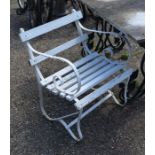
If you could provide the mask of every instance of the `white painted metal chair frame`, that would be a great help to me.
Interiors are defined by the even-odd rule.
[[[20,29],[20,37],[22,41],[26,43],[30,59],[30,63],[34,68],[37,79],[39,91],[40,103],[41,110],[43,114],[48,120],[53,121],[57,121],[61,123],[72,137],[77,141],[80,141],[83,137],[80,127],[80,121],[87,115],[94,110],[108,99],[112,97],[117,104],[124,106],[125,104],[122,105],[116,98],[113,93],[110,89],[117,84],[123,81],[127,84],[126,85],[124,95],[127,101],[126,95],[127,91],[127,85],[129,78],[133,71],[132,69],[126,70],[125,63],[113,61],[105,58],[103,53],[102,57],[111,65],[118,65],[110,70],[108,74],[111,75],[115,70],[116,67],[119,72],[119,69],[123,69],[124,72],[120,75],[116,77],[109,82],[108,82],[80,100],[78,99],[78,95],[85,92],[82,86],[82,82],[80,74],[77,68],[79,62],[73,64],[72,62],[66,59],[61,57],[55,56],[56,54],[73,46],[77,44],[82,43],[85,51],[89,58],[83,58],[83,61],[92,57],[96,55],[87,47],[86,41],[88,38],[88,36],[84,34],[82,30],[86,31],[99,33],[108,34],[118,37],[122,37],[126,41],[129,48],[128,50],[130,53],[131,48],[126,36],[125,37],[120,34],[115,33],[111,32],[105,32],[87,29],[79,21],[82,17],[82,12],[73,10],[73,13],[54,21],[48,23],[28,31],[24,31],[24,29]],[[74,39],[56,48],[45,53],[40,52],[34,49],[30,44],[29,40],[63,26],[73,22],[75,22],[79,34],[79,38]],[[43,95],[42,88],[47,86],[47,88],[54,87],[52,92],[56,95],[60,94],[60,96],[65,98],[69,101],[74,101],[74,105],[76,108],[77,112],[72,113],[58,118],[51,118],[46,112],[44,106]],[[69,69],[74,71],[72,74],[76,80],[77,85],[73,92],[72,88],[71,91],[60,88],[64,81],[60,74],[55,74],[50,77],[44,78],[39,68],[38,64],[47,59],[47,58],[54,59],[67,63],[70,66]],[[91,106],[91,107],[84,111],[83,108],[93,101],[97,98],[101,96],[106,93],[109,93],[107,95]],[[68,124],[66,123],[65,119],[76,115],[78,116]],[[77,126],[77,131],[78,137],[74,134],[71,128],[75,125]],[[92,89],[95,85],[99,83],[99,80],[98,80],[88,87],[87,86],[87,90]],[[100,82],[104,80],[109,75],[105,75],[100,81]],[[34,53],[38,55],[37,57],[32,54]],[[106,50],[112,52],[110,48]],[[51,86],[50,82],[53,82],[53,85]]]

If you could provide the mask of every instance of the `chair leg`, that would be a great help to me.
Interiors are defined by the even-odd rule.
[[[130,77],[127,79],[126,79],[124,91],[124,104],[126,105],[128,101],[127,95],[128,91],[128,86],[130,78]]]
[[[40,106],[41,110],[46,119],[47,119],[51,121],[57,121],[61,123],[65,128],[73,139],[77,141],[79,141],[83,139],[83,136],[81,130],[80,123],[83,118],[95,109],[104,102],[111,97],[113,98],[116,103],[117,104],[121,106],[123,106],[126,104],[121,104],[114,95],[112,91],[109,90],[108,92],[109,94],[94,105],[84,112],[83,113],[83,109],[79,110],[76,112],[63,116],[56,118],[51,118],[47,113],[44,107],[43,94],[42,86],[39,83],[38,86],[39,90]],[[66,122],[64,119],[70,117],[75,116],[73,115],[78,115],[77,117],[68,124]],[[78,135],[76,136],[74,132],[73,132],[71,128],[74,126],[75,125],[76,125],[77,133]],[[125,96],[127,92],[127,89],[129,78],[126,82],[124,94]]]
[[[79,141],[83,139],[83,136],[81,130],[80,124],[82,112],[82,110],[80,110],[77,118],[76,128],[77,130],[78,135],[77,137],[73,131],[72,131],[71,127],[74,127],[69,125],[62,119],[58,121],[63,125],[70,135],[74,140]]]
[[[122,106],[121,104],[114,94],[111,90],[108,90],[108,93],[111,94],[111,95],[113,99],[117,105]]]
[[[117,105],[122,106],[122,107],[126,105],[128,100],[127,98],[128,86],[128,85],[130,78],[127,78],[125,81],[124,95],[124,103],[120,103],[119,101],[115,96],[112,91],[108,90],[108,91],[112,96],[113,99]]]
[[[80,126],[80,121],[86,116],[94,110],[108,99],[112,96],[109,92],[109,94],[103,98],[95,104],[88,109],[83,112],[83,109],[79,110],[78,117],[73,120],[68,124],[62,119],[58,121],[61,122],[61,123],[65,128],[74,140],[79,141],[83,139],[83,137]],[[71,129],[71,126],[72,128],[75,124],[77,129],[78,135],[78,137],[75,135]]]
[[[81,141],[82,138],[83,140],[83,136],[81,130],[81,124],[80,123],[83,110],[82,108],[79,112],[78,120],[77,125],[77,130]]]
[[[78,114],[80,112],[76,112],[66,115],[56,118],[53,118],[48,115],[44,107],[43,93],[43,90],[41,89],[43,89],[41,85],[38,84],[39,91],[40,105],[41,111],[42,113],[45,117],[47,119],[50,121],[59,121],[61,119],[73,116]]]
[[[71,136],[71,137],[77,141],[78,141],[82,140],[83,136],[81,130],[80,125],[82,110],[81,110],[77,112],[76,112],[66,115],[56,118],[53,118],[48,115],[44,107],[43,92],[42,87],[39,83],[38,85],[39,90],[40,106],[42,113],[45,117],[47,119],[50,121],[57,121],[61,123],[65,128]],[[77,127],[78,137],[76,136],[75,135],[71,129],[72,128],[68,125],[67,124],[64,120],[64,119],[75,115],[78,115],[77,120],[78,118],[76,125],[77,123]]]

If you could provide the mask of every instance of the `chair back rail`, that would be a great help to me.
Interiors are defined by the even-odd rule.
[[[39,26],[27,31],[25,31],[19,34],[21,41],[24,42],[28,41],[42,35],[54,30],[69,24],[71,23],[79,20],[83,17],[81,11],[74,11],[73,13],[66,16],[53,21],[47,23],[43,25]]]
[[[59,46],[55,47],[55,48],[48,51],[45,53],[53,56],[55,55],[72,47],[79,44],[88,39],[88,35],[84,34],[85,35],[82,35],[65,43]],[[41,55],[38,56],[34,57],[34,59],[30,59],[30,63],[32,66],[40,63],[43,61],[44,61],[49,58]]]

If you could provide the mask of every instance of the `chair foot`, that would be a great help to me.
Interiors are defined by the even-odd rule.
[[[68,125],[67,124],[62,118],[61,120],[58,121],[65,127],[65,128],[68,132],[71,137],[76,141],[78,142],[82,140],[83,138],[83,137],[80,126],[80,120],[79,123],[77,121],[77,128],[76,126],[77,130],[77,135],[78,133],[77,137],[74,132],[72,130],[70,126]]]
[[[112,95],[112,97],[116,104],[122,107],[123,107],[127,104],[128,100],[127,97],[128,87],[128,83],[130,79],[131,78],[127,78],[127,80],[125,82],[124,95],[124,103],[122,103],[117,99],[112,91],[108,90],[108,93]]]

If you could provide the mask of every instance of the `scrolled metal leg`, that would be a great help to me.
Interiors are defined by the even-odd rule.
[[[77,130],[81,141],[82,138],[83,140],[83,136],[81,130],[80,123],[81,117],[83,110],[82,108],[79,112],[79,114],[77,124]]]
[[[130,78],[128,78],[125,83],[124,94],[124,104],[125,106],[128,101],[127,92],[128,94],[128,85]]]
[[[77,112],[72,113],[61,117],[55,118],[50,117],[47,113],[44,107],[43,95],[43,91],[41,86],[42,85],[38,84],[39,91],[40,105],[40,106],[42,113],[45,117],[47,119],[50,121],[57,121],[61,123],[65,128],[74,140],[78,141],[82,140],[83,136],[81,131],[80,124],[82,112],[82,110],[81,110]],[[67,124],[64,120],[64,119],[72,116],[74,115],[78,115],[77,124],[76,122],[77,127],[78,137],[75,135],[71,129],[72,125],[71,127],[68,125]]]
[[[124,92],[123,93],[124,99],[124,103],[119,102],[119,101],[115,96],[112,91],[108,90],[108,91],[112,96],[112,97],[117,105],[118,105],[122,107],[126,105],[128,101],[127,92],[128,94],[128,85],[130,78],[128,78],[125,83]]]
[[[78,134],[78,138],[75,134],[74,132],[73,134],[73,130],[72,132],[71,127],[69,127],[63,119],[58,121],[62,122],[61,123],[65,128],[73,139],[79,142],[81,140],[82,140],[83,137],[81,131],[80,127],[79,125],[79,130],[77,127]]]
[[[115,96],[113,92],[109,90],[108,89],[108,93],[111,94],[111,95],[113,99],[117,105],[122,106],[122,105]]]
[[[128,92],[128,86],[130,78],[130,77],[126,80],[123,94],[124,98],[124,102],[123,100],[124,103],[120,103],[119,105],[121,106],[125,106],[127,104],[128,100],[127,94]]]
[[[42,114],[46,117],[45,118],[51,121],[59,121],[61,119],[73,116],[73,115],[77,115],[79,113],[77,112],[76,112],[66,115],[56,118],[53,118],[48,115],[44,107],[43,95],[43,91],[41,86],[38,84],[39,91],[40,105],[41,110]]]

